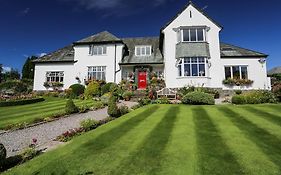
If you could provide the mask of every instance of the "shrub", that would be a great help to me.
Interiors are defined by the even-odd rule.
[[[32,99],[26,99],[22,100],[10,101],[1,101],[0,103],[0,107],[9,106],[15,106],[20,105],[31,104],[44,101],[46,99],[42,98],[36,98]]]
[[[178,95],[179,93],[182,97],[183,96],[191,92],[194,92],[195,91],[195,87],[193,86],[189,87],[185,87],[181,88],[178,90]]]
[[[271,92],[269,91],[258,90],[254,91],[250,91],[246,93],[240,95],[236,95],[232,97],[232,103],[235,104],[253,104],[270,103],[276,103],[277,101],[277,100],[274,94]]]
[[[89,109],[90,108],[86,105],[81,105],[83,106],[78,107],[79,113],[86,113]]]
[[[126,114],[129,113],[129,108],[127,106],[123,105],[124,106],[120,106],[118,110],[119,110],[121,116]]]
[[[65,107],[65,111],[67,114],[71,114],[79,112],[78,111],[77,105],[76,107],[72,99],[69,99],[69,101],[68,99]]]
[[[100,95],[100,86],[98,82],[94,81],[93,81],[89,83],[86,89],[84,94],[86,98],[90,98],[95,97]]]
[[[118,107],[116,101],[117,101],[115,96],[111,96],[109,101],[108,108],[107,112],[109,116],[114,117],[116,118],[120,116],[120,111],[119,113]]]
[[[70,86],[71,91],[72,89],[72,94],[76,97],[77,97],[84,93],[85,89],[85,86],[84,86],[80,84],[74,84]]]
[[[183,97],[182,102],[184,104],[201,105],[214,105],[215,103],[214,96],[203,92],[195,91],[196,92],[191,92],[187,94]]]
[[[233,104],[246,104],[246,101],[245,96],[239,95],[234,95],[231,100]]]
[[[6,149],[2,143],[0,143],[0,168],[1,170],[1,166],[4,162],[6,158],[7,154],[7,153]]]
[[[28,91],[28,85],[19,80],[11,80],[1,83],[0,84],[0,90],[1,92],[5,92],[7,91],[11,92],[15,94],[19,94],[24,93]]]
[[[170,104],[170,100],[166,97],[160,97],[162,98],[158,98],[155,102],[157,104]]]
[[[212,94],[216,100],[217,99],[220,97],[220,94],[218,90],[210,88],[200,87],[201,88],[196,88],[197,90],[205,93]]]
[[[111,97],[111,93],[106,93],[102,95],[100,99],[101,101],[104,105],[108,105],[110,97]]]
[[[110,89],[112,85],[115,85],[115,83],[113,83],[109,82],[111,83],[107,83],[101,87],[101,95],[103,95],[111,91],[110,90]]]
[[[147,97],[143,98],[140,98],[138,101],[139,105],[141,106],[145,106],[146,105],[151,104],[151,100]]]
[[[242,90],[236,90],[234,91],[236,95],[241,95],[242,94]]]
[[[104,106],[103,102],[99,101],[96,101],[91,109],[91,110],[95,110],[103,108],[105,105]]]
[[[4,162],[2,162],[2,166],[0,162],[0,172],[3,171],[7,170],[21,163],[22,161],[22,157],[19,155],[15,155],[17,156],[13,156],[6,158]]]
[[[124,100],[125,99],[127,101],[129,101],[133,95],[133,92],[131,91],[125,91],[122,96]]]
[[[130,108],[133,110],[135,110],[141,107],[142,106],[138,104],[133,106]]]
[[[278,99],[280,103],[281,101],[281,82],[277,83],[275,83],[272,88],[272,91]]]
[[[99,121],[98,121],[91,119],[88,119],[84,120],[80,122],[80,126],[82,127],[85,132],[86,130],[86,132],[94,129],[98,127],[99,125]]]
[[[116,97],[118,98],[116,99],[120,99],[120,97],[122,97],[123,92],[124,94],[124,90],[116,84],[113,84],[110,89],[111,94]]]

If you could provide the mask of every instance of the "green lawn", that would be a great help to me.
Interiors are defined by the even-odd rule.
[[[32,122],[34,119],[39,118],[43,118],[59,113],[64,112],[65,105],[66,103],[66,99],[58,98],[46,98],[46,100],[42,102],[26,105],[17,106],[5,107],[0,107],[0,128],[4,128],[8,125],[11,124],[16,124],[26,122]],[[75,104],[79,106],[83,104],[91,105],[95,104],[93,100],[74,100]]]
[[[110,123],[76,138],[69,143],[57,149],[42,155],[22,165],[11,170],[7,174],[16,174],[20,175],[29,174],[64,174],[125,175],[132,175],[141,174],[145,175],[160,174],[174,175],[203,174],[207,175],[216,174],[226,175],[235,174],[269,175],[274,174],[281,174],[281,105],[258,105],[236,106],[229,105],[221,106],[196,106],[174,105],[150,105],[135,111]]]

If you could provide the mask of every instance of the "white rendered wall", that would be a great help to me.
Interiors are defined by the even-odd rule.
[[[167,87],[172,88],[182,87],[188,85],[201,86],[217,88],[221,88],[222,84],[223,76],[222,78],[223,73],[221,70],[220,56],[219,33],[221,29],[191,5],[186,9],[169,25],[163,30],[164,36],[165,34],[164,41],[164,49],[165,71],[165,78]],[[173,29],[183,26],[206,26],[211,29],[207,32],[207,42],[209,43],[210,55],[211,59],[209,60],[212,66],[205,72],[208,72],[207,77],[202,78],[194,77],[193,78],[187,77],[186,78],[182,77],[178,77],[178,71],[176,66],[176,61],[175,54],[176,56],[177,33]],[[190,10],[192,13],[192,18],[190,18]]]
[[[271,86],[269,80],[268,82],[267,73],[266,63],[262,64],[259,62],[260,58],[235,58],[236,59],[224,58],[226,59],[221,59],[222,64],[221,71],[225,72],[224,71],[224,67],[227,66],[233,66],[237,65],[248,66],[248,79],[252,80],[254,81],[252,85],[247,87],[246,86],[242,86],[238,87],[239,86],[234,86],[233,89],[240,89],[244,90],[255,89],[266,89],[270,90]],[[227,90],[230,89],[228,86],[223,85],[223,89]],[[223,79],[225,79],[225,74],[223,74]]]
[[[74,63],[42,63],[40,64],[36,64],[35,67],[34,83],[34,87],[33,90],[38,91],[42,91],[47,90],[43,85],[46,80],[46,72],[51,71],[55,71],[53,72],[59,71],[63,71],[64,73],[64,85],[62,89],[66,89],[73,84],[77,83],[77,81],[73,75],[73,73]]]
[[[107,44],[107,53],[108,54],[99,56],[93,55],[89,55],[89,46],[87,45],[76,46],[74,47],[75,53],[75,57],[74,57],[77,62],[74,66],[73,73],[74,78],[75,76],[79,77],[82,82],[86,79],[87,79],[88,73],[88,67],[95,66],[106,66],[106,81],[109,82],[114,82],[114,78],[115,70],[117,71],[120,70],[119,63],[121,61],[122,57],[123,45],[121,44],[116,44],[116,64],[115,61],[115,44]],[[119,83],[121,80],[121,71],[119,71],[116,75],[116,83]],[[116,69],[114,69],[114,65],[116,65]]]

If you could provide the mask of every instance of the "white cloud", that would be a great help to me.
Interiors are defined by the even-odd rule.
[[[5,67],[4,65],[3,70],[3,72],[10,72],[12,68],[10,67]]]
[[[48,54],[46,53],[41,53],[37,54],[38,57],[42,57]]]

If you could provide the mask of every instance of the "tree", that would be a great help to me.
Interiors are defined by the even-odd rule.
[[[4,65],[0,64],[0,83],[1,83],[3,79],[2,75],[3,71],[3,66]]]
[[[30,57],[28,57],[24,65],[23,64],[22,73],[22,79],[33,79],[34,77],[34,72],[35,66],[33,62],[31,62],[39,57],[33,56]]]
[[[10,80],[15,80],[20,79],[20,74],[18,70],[17,69],[13,69],[13,67],[11,70],[6,72],[2,74],[3,79],[1,80],[5,81]]]

